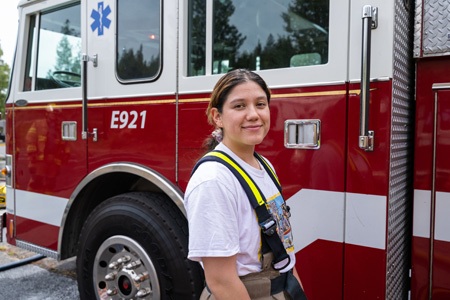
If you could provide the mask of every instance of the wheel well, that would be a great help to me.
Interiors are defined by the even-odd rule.
[[[137,175],[124,172],[114,172],[105,174],[98,177],[93,180],[84,187],[73,202],[66,219],[62,239],[60,253],[60,258],[65,259],[76,255],[79,236],[84,223],[92,210],[103,201],[117,195],[129,192],[149,192],[164,193],[161,189],[153,183]]]

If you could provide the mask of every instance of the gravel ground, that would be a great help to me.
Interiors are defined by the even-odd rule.
[[[36,262],[4,271],[0,271],[0,300],[8,300],[12,299],[21,300],[74,300],[79,299],[78,286],[77,288],[75,258],[59,261],[50,258],[46,258]],[[0,266],[36,255],[35,253],[12,246],[4,242],[0,244]]]

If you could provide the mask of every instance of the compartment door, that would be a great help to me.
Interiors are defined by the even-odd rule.
[[[450,180],[450,89],[448,85],[446,90],[439,90],[436,94],[437,108],[435,116],[436,121],[435,124],[436,135],[435,144],[435,181],[434,200],[432,196],[432,225],[431,229],[432,261],[431,267],[432,277],[432,299],[445,299],[450,298],[450,260],[449,260],[450,246]]]

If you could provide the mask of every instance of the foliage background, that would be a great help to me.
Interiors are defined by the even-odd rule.
[[[9,81],[10,69],[9,65],[3,60],[3,51],[1,48],[1,44],[0,46],[0,110],[2,119],[4,119],[5,115],[5,102],[7,94]]]

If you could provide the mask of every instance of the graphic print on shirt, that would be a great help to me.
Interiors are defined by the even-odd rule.
[[[269,212],[276,221],[277,223],[277,231],[280,238],[288,254],[294,250],[293,241],[293,237],[291,227],[289,220],[288,213],[285,202],[280,193],[277,194],[270,198],[266,200],[266,205]]]

